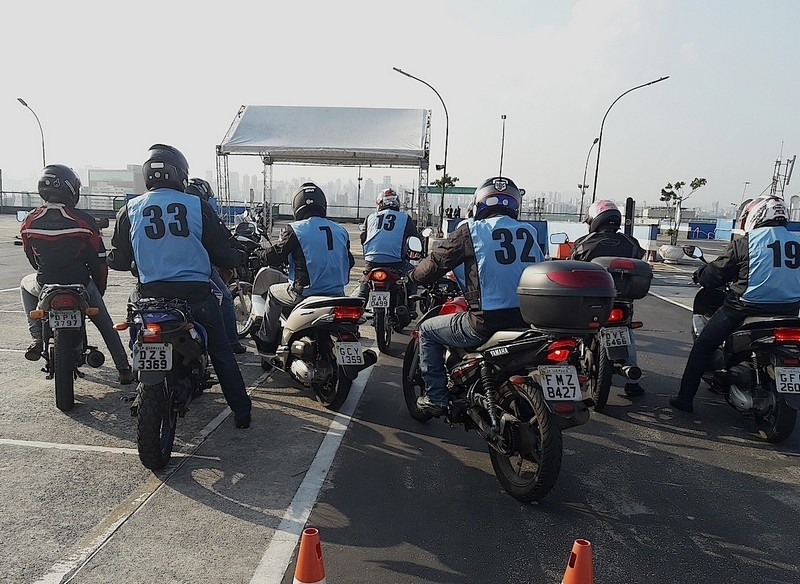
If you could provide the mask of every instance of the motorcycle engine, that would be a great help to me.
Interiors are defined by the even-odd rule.
[[[756,378],[754,369],[748,364],[739,364],[733,366],[728,370],[727,379],[730,385],[728,400],[736,409],[742,412],[746,412],[752,409],[754,405],[752,391],[755,385]]]

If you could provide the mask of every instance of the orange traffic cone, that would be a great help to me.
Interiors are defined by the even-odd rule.
[[[590,541],[582,539],[576,539],[572,548],[565,573],[561,584],[594,584],[592,561],[592,547]]]
[[[317,528],[305,528],[302,533],[296,568],[295,570],[293,584],[326,584],[325,572],[323,564],[319,532]]]

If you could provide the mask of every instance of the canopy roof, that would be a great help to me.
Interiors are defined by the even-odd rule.
[[[242,105],[222,142],[217,148],[217,155],[237,154],[262,156],[265,163],[287,163],[319,165],[416,167],[427,168],[429,155],[428,135],[430,111],[422,109],[356,108],[342,107],[267,106]]]

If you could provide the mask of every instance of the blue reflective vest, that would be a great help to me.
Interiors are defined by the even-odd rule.
[[[385,264],[403,261],[404,235],[410,218],[408,214],[391,209],[385,209],[369,215],[365,222],[366,226],[366,237],[363,247],[365,261],[375,264]]]
[[[343,296],[345,286],[349,280],[350,266],[348,252],[349,236],[344,227],[325,218],[313,216],[290,224],[298,240],[306,262],[309,284],[303,291],[302,295],[306,297],[314,295]],[[295,279],[295,259],[290,255],[288,259],[289,263],[289,280],[293,283]]]
[[[788,303],[800,301],[800,238],[783,227],[763,227],[751,231],[748,235],[748,285],[740,299],[746,302],[762,304],[779,303]]]

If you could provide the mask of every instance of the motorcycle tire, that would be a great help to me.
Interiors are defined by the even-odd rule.
[[[161,470],[169,463],[174,443],[177,418],[177,413],[171,406],[171,400],[165,382],[154,385],[139,384],[139,405],[137,413],[137,447],[140,460],[145,467],[151,470]]]
[[[600,413],[606,407],[612,383],[613,368],[613,364],[608,358],[606,351],[601,345],[598,337],[594,337],[591,342],[589,348],[590,355],[588,355],[589,363],[587,370],[587,374],[589,378],[589,396],[594,403],[593,407],[594,411]]]
[[[333,372],[324,383],[312,382],[311,387],[315,394],[317,400],[327,409],[335,411],[341,407],[348,397],[352,384],[352,380],[345,375],[341,367],[337,365],[333,352],[329,352],[326,358],[330,360]]]
[[[756,422],[759,434],[770,443],[778,443],[783,441],[790,437],[793,432],[795,426],[797,414],[797,410],[788,405],[785,400],[781,398],[777,398],[775,408],[768,416],[756,416]]]
[[[56,406],[60,411],[70,411],[74,406],[74,386],[76,362],[76,354],[80,343],[81,329],[55,329],[54,334],[52,359]]]
[[[383,354],[388,354],[391,345],[392,333],[392,327],[388,321],[388,310],[384,308],[374,308],[373,322],[376,333],[376,337],[378,348]]]
[[[407,346],[403,360],[402,377],[402,383],[404,399],[409,413],[413,419],[421,422],[425,422],[431,419],[432,415],[417,408],[417,398],[425,394],[425,384],[421,374],[421,370],[419,364],[419,358],[418,341],[412,338]]]
[[[237,328],[237,335],[239,339],[246,338],[254,326],[255,318],[252,314],[252,285],[245,282],[237,282],[229,288],[232,296]]]
[[[510,412],[524,423],[518,424],[506,424],[505,443],[511,445],[512,451],[509,455],[489,447],[490,458],[496,477],[506,492],[517,500],[524,502],[539,501],[547,495],[556,483],[561,469],[563,449],[561,430],[546,405],[541,388],[537,387],[521,389],[506,383],[499,391],[497,404],[501,410]],[[529,465],[534,468],[523,471],[524,465]]]

